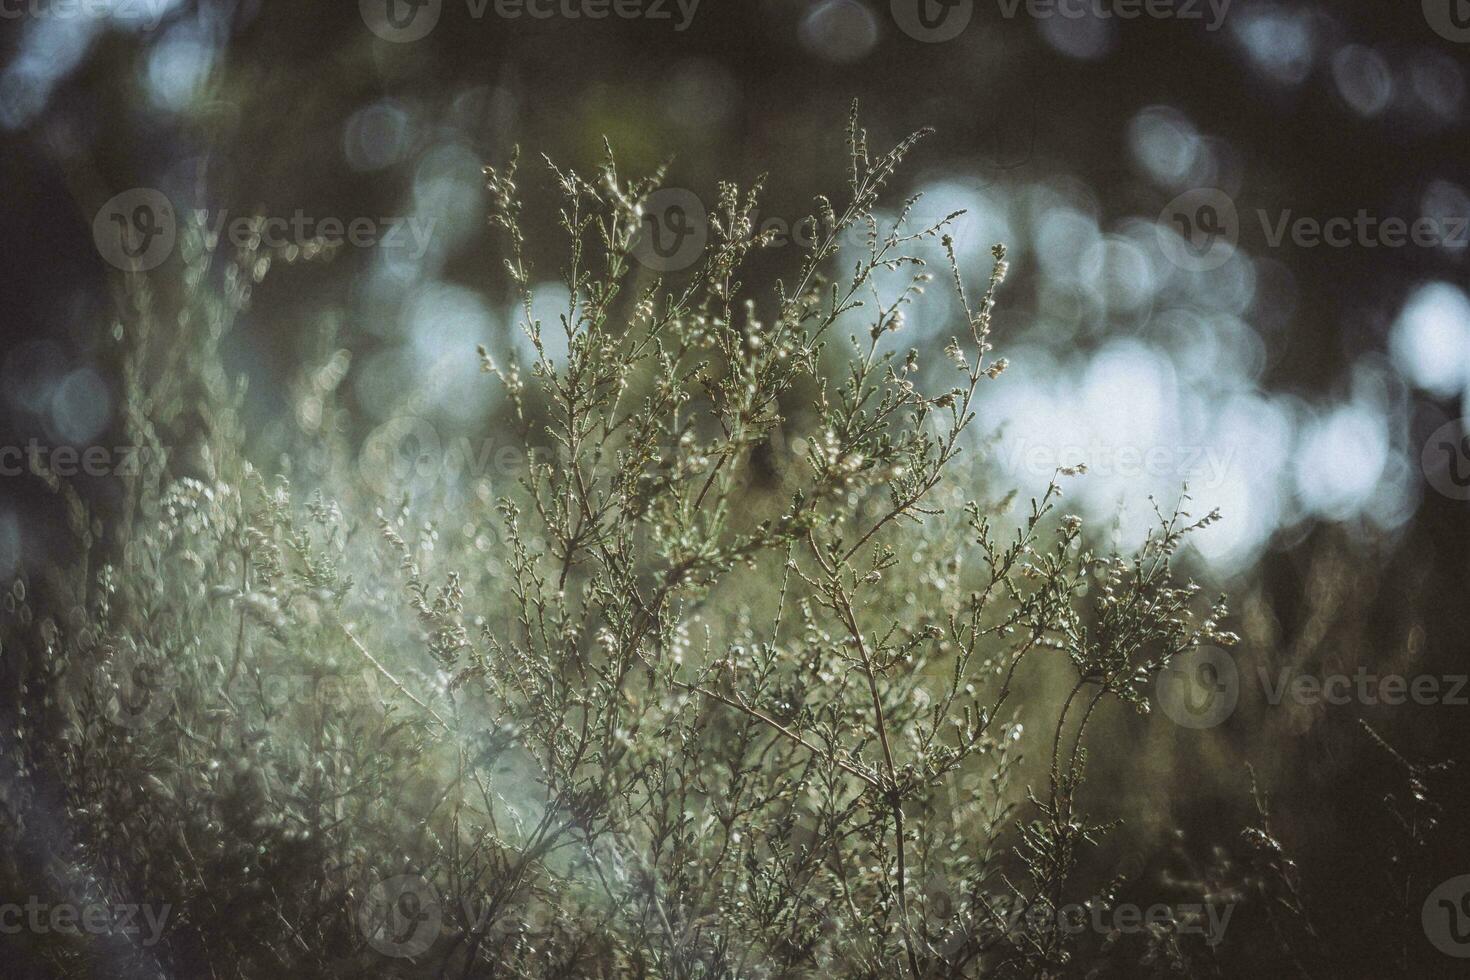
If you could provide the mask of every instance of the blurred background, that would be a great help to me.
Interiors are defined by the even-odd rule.
[[[813,194],[845,191],[844,123],[854,97],[879,149],[922,125],[936,128],[899,176],[894,201],[922,192],[921,216],[967,210],[954,229],[959,259],[975,280],[988,274],[992,242],[1008,244],[1012,266],[996,319],[996,345],[1011,367],[986,393],[971,477],[979,487],[1039,492],[1059,466],[1088,466],[1067,484],[1068,505],[1119,548],[1135,544],[1153,520],[1148,494],[1170,507],[1187,483],[1194,513],[1223,512],[1186,557],[1202,583],[1236,596],[1241,664],[1291,665],[1308,672],[1464,673],[1470,448],[1459,420],[1470,385],[1469,13],[1463,0],[1350,4],[1285,0],[1060,0],[369,0],[320,4],[262,0],[4,0],[0,103],[6,283],[0,445],[115,447],[120,415],[110,286],[123,266],[178,262],[175,227],[190,212],[227,238],[238,219],[274,217],[282,251],[310,259],[320,239],[339,239],[329,262],[303,261],[271,273],[224,344],[230,368],[251,378],[247,417],[262,460],[290,445],[292,391],[303,365],[338,347],[353,351],[341,385],[363,438],[410,407],[442,435],[494,433],[506,405],[480,374],[474,345],[524,357],[480,172],[519,146],[531,224],[546,228],[555,203],[539,154],[590,173],[609,139],[627,175],[670,161],[668,210],[651,214],[652,233],[698,234],[720,178],[747,183],[771,173],[759,218],[789,239],[760,257],[757,269],[787,276],[799,264]],[[1467,708],[1444,703],[1290,710],[1267,705],[1253,683],[1230,721],[1211,733],[1137,728],[1159,760],[1158,785],[1104,787],[1161,826],[1207,824],[1248,801],[1242,756],[1291,802],[1307,864],[1346,880],[1357,872],[1342,856],[1365,817],[1354,792],[1376,778],[1356,727],[1327,724],[1329,713],[1367,718],[1415,761],[1462,755]],[[0,580],[45,560],[62,519],[24,475],[0,480]],[[902,342],[938,356],[954,327],[952,302],[936,288],[913,310]],[[533,250],[538,279],[555,281],[559,255]]]
[[[116,195],[153,192],[225,230],[252,214],[282,219],[286,241],[362,223],[328,269],[284,275],[255,299],[252,327],[231,339],[265,416],[318,322],[329,317],[358,353],[349,387],[366,418],[387,415],[396,392],[432,367],[442,375],[439,410],[478,425],[494,411],[492,391],[474,381],[473,342],[517,343],[498,285],[479,168],[526,146],[528,191],[544,191],[537,154],[588,169],[609,137],[630,173],[673,159],[670,182],[709,202],[716,182],[775,171],[761,216],[802,248],[799,225],[814,193],[842,190],[842,125],[853,97],[878,143],[925,124],[937,128],[901,179],[929,217],[967,209],[956,237],[970,272],[983,270],[992,241],[1008,243],[1015,272],[1000,313],[1000,342],[1015,371],[987,404],[986,422],[1004,429],[996,462],[1024,489],[1048,478],[1054,465],[1089,464],[1078,490],[1088,517],[1111,517],[1142,488],[1169,497],[1187,480],[1200,507],[1221,506],[1230,520],[1199,544],[1212,568],[1235,574],[1330,522],[1367,536],[1402,539],[1415,520],[1451,518],[1424,469],[1428,437],[1457,414],[1470,378],[1470,302],[1467,295],[1466,51],[1424,6],[1181,0],[1128,20],[1129,3],[875,0],[646,2],[387,0],[327,5],[167,0],[17,0],[7,11],[0,93],[10,254],[4,400],[11,440],[87,444],[112,423],[112,389],[97,356],[107,327],[101,286],[110,269],[93,238],[99,212]],[[947,336],[948,301],[940,292],[913,320],[921,341]],[[13,567],[26,547],[14,501],[7,507],[0,570]],[[1120,530],[1135,537],[1147,516],[1126,508]],[[1426,460],[1457,496],[1446,455]],[[1356,222],[1335,238],[1320,229],[1337,218]],[[772,269],[795,264],[776,251]]]

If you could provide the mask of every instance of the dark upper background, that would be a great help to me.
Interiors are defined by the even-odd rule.
[[[544,20],[446,0],[433,31],[414,43],[385,42],[368,29],[359,4],[118,0],[110,17],[30,0],[7,8],[0,114],[7,205],[6,424],[14,440],[87,443],[115,422],[116,387],[106,374],[105,265],[92,242],[92,219],[104,199],[132,187],[158,187],[182,208],[309,218],[410,217],[433,223],[426,255],[407,247],[348,248],[332,265],[287,271],[264,286],[230,351],[253,377],[262,420],[327,317],[360,355],[349,386],[368,420],[391,415],[401,388],[432,365],[442,371],[446,425],[479,426],[495,408],[467,377],[474,340],[513,345],[477,167],[525,146],[532,205],[548,201],[536,153],[590,170],[607,135],[630,173],[673,156],[672,182],[710,200],[716,179],[773,174],[762,215],[795,222],[815,192],[842,192],[842,124],[854,96],[877,145],[924,124],[938,131],[914,156],[897,189],[929,193],[926,215],[970,208],[960,239],[969,271],[982,275],[990,238],[1007,240],[1016,272],[999,314],[1014,379],[990,404],[987,420],[1007,423],[1000,461],[1023,487],[1045,479],[1052,463],[1090,462],[1081,497],[1090,517],[1112,517],[1120,498],[1190,485],[1231,519],[1207,556],[1223,571],[1242,571],[1273,544],[1293,543],[1325,519],[1373,535],[1401,536],[1416,513],[1453,514],[1425,484],[1418,460],[1428,432],[1457,414],[1470,371],[1465,231],[1457,247],[1271,246],[1264,226],[1291,217],[1470,215],[1464,152],[1470,46],[1443,38],[1417,4],[1268,2],[1162,4],[1174,17],[1007,16],[1000,0],[963,0],[945,16],[970,19],[954,39],[929,44],[905,34],[887,0],[702,0],[689,21],[673,2],[630,4],[668,17],[566,17],[562,0]],[[1161,208],[1191,187],[1221,187],[1237,204],[1240,252],[1216,270],[1189,272],[1172,263],[1158,236]],[[935,299],[915,336],[934,343],[946,309]],[[1141,471],[1115,455],[1121,447],[1165,450]],[[762,268],[789,268],[791,256],[777,249]],[[1129,8],[1090,0],[1085,10]]]

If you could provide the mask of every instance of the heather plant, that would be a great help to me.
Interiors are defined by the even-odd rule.
[[[39,583],[15,585],[6,622],[7,680],[26,710],[7,715],[6,835],[15,845],[5,878],[168,906],[173,917],[158,944],[30,936],[27,955],[60,975],[302,975],[710,977],[1060,975],[1079,969],[1082,941],[1065,910],[1110,908],[1124,882],[1097,878],[1088,854],[1110,829],[1082,809],[1089,725],[1110,701],[1147,713],[1154,678],[1199,643],[1229,645],[1223,600],[1208,601],[1174,570],[1181,542],[1216,519],[1169,508],[1136,553],[1101,555],[1061,505],[1065,471],[1013,521],[1008,498],[977,500],[953,475],[960,455],[981,448],[971,431],[981,386],[1001,382],[992,317],[1008,268],[999,244],[983,290],[967,287],[948,219],[914,225],[915,198],[885,217],[879,203],[922,132],[875,153],[854,115],[847,130],[846,194],[815,201],[820,241],[768,290],[747,288],[748,259],[772,243],[753,226],[762,186],[720,185],[702,260],[685,276],[652,280],[634,257],[646,202],[665,177],[624,178],[610,151],[591,178],[547,162],[559,196],[567,307],[552,324],[533,317],[532,224],[520,206],[518,162],[486,169],[494,225],[506,240],[504,283],[521,301],[529,362],[480,349],[486,384],[502,386],[529,453],[519,486],[378,499],[362,482],[338,389],[351,360],[329,335],[293,387],[297,445],[285,460],[251,461],[243,383],[223,371],[219,345],[272,263],[303,258],[262,247],[224,258],[202,228],[186,229],[182,280],[168,291],[128,276],[117,331],[130,396],[126,425],[150,462],[102,506],[51,480],[71,516],[79,552]],[[952,289],[960,315],[944,338],[904,349],[907,310],[927,288]],[[1200,953],[1188,922],[1163,922],[1155,934],[1160,969]],[[330,461],[311,479],[295,460]]]

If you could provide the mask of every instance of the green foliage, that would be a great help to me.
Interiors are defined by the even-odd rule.
[[[340,464],[306,494],[247,463],[242,384],[225,378],[217,349],[271,255],[237,256],[215,288],[212,244],[197,236],[179,294],[158,297],[144,279],[129,279],[121,331],[128,354],[129,429],[156,462],[126,485],[124,512],[96,525],[70,496],[82,552],[7,620],[6,649],[27,651],[16,677],[33,705],[5,747],[19,777],[7,802],[19,881],[100,882],[113,897],[170,904],[177,916],[156,948],[32,939],[30,953],[60,974],[158,967],[178,976],[344,975],[393,970],[407,976],[910,977],[1060,974],[1075,965],[1080,937],[1060,917],[1067,903],[1111,903],[1118,887],[1083,881],[1088,849],[1106,832],[1079,809],[1088,724],[1109,700],[1145,711],[1155,676],[1197,643],[1227,643],[1224,600],[1205,604],[1171,567],[1183,539],[1212,521],[1168,512],[1137,555],[1095,555],[1078,519],[1057,514],[1062,472],[1014,527],[953,478],[981,390],[1005,369],[992,354],[992,313],[1008,269],[1002,246],[978,299],[965,287],[948,225],[909,227],[915,199],[884,220],[880,197],[922,132],[877,155],[853,116],[845,204],[816,200],[817,247],[768,292],[746,290],[747,261],[771,242],[753,229],[760,189],[722,185],[703,261],[680,281],[648,281],[632,256],[645,202],[664,176],[626,180],[609,157],[590,180],[555,165],[570,303],[553,325],[535,319],[516,165],[486,171],[534,358],[527,364],[481,361],[509,396],[524,445],[554,444],[553,454],[528,453],[522,483],[498,500],[379,509],[351,476],[335,398],[346,355],[329,351],[296,385],[313,403],[300,445]],[[401,874],[427,881],[444,924],[427,950],[395,961],[374,948],[360,914],[378,881]],[[935,285],[954,290],[963,317],[940,358],[890,348],[917,293]],[[937,277],[915,252],[935,241],[949,260]],[[1177,963],[1199,939],[1171,933]],[[551,356],[546,330],[564,334],[566,356]]]

